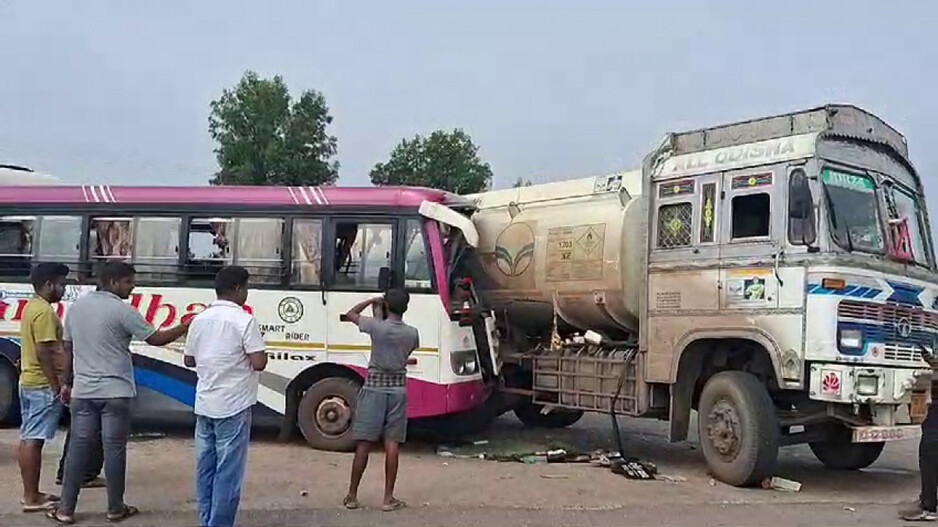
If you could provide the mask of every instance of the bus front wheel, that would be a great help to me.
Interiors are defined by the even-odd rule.
[[[544,406],[528,401],[524,401],[514,408],[515,415],[524,425],[534,428],[565,428],[571,426],[580,420],[584,414],[584,411],[558,408],[553,409],[548,413],[543,413]]]
[[[360,384],[354,380],[340,377],[330,377],[317,382],[305,391],[299,403],[297,421],[302,434],[312,447],[321,450],[345,452],[354,450],[355,442],[352,437],[352,420]]]

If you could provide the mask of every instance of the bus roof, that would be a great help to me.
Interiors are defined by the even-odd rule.
[[[423,201],[430,201],[458,208],[472,207],[471,201],[446,191],[415,187],[336,187],[332,186],[312,187],[242,186],[170,187],[115,186],[101,185],[66,186],[17,186],[5,188],[0,193],[0,203],[19,204],[53,204],[58,205],[87,203],[141,205],[228,205],[259,206],[306,206],[318,208],[363,206],[418,208]]]

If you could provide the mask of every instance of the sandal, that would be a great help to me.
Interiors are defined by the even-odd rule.
[[[406,508],[407,504],[403,501],[395,498],[393,498],[389,504],[383,504],[381,507],[381,511],[386,512],[391,512],[400,510]]]
[[[47,511],[57,506],[60,498],[57,495],[45,494],[39,503],[35,504],[26,504],[25,500],[21,498],[20,502],[22,507],[22,512],[26,513],[41,512]]]
[[[116,523],[121,522],[133,516],[137,515],[140,511],[135,506],[124,505],[124,508],[122,512],[118,514],[107,513],[107,521],[111,523]]]
[[[346,509],[350,510],[354,510],[358,509],[360,505],[357,499],[350,496],[346,496],[342,502]]]
[[[46,517],[52,521],[60,525],[71,525],[75,523],[75,520],[73,516],[66,516],[60,514],[57,506],[53,507],[46,512]]]

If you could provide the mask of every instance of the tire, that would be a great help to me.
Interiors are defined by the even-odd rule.
[[[486,402],[472,409],[463,412],[437,417],[423,418],[412,421],[408,426],[408,434],[413,430],[416,434],[422,434],[443,442],[481,433],[488,429],[498,416],[501,403],[499,394],[496,392],[489,397]]]
[[[721,481],[734,486],[753,486],[772,475],[777,459],[780,431],[774,405],[766,389],[756,377],[744,372],[731,371],[717,374],[708,380],[700,396],[698,418],[698,429],[702,451],[712,474]]]
[[[810,442],[810,448],[814,454],[827,468],[835,470],[857,470],[868,467],[876,461],[884,449],[885,442],[871,443],[853,443],[840,441]]]
[[[0,424],[14,425],[19,423],[18,381],[16,372],[13,366],[6,361],[0,358]]]
[[[527,426],[537,428],[563,428],[571,426],[581,419],[584,415],[584,411],[563,409],[556,408],[546,414],[542,414],[543,405],[533,403],[529,401],[525,401],[513,409],[515,415],[521,422]]]
[[[352,418],[355,410],[360,383],[351,379],[340,377],[331,377],[318,381],[306,390],[301,399],[298,408],[297,422],[301,432],[309,444],[315,449],[331,451],[346,452],[354,450],[355,442],[352,437]]]

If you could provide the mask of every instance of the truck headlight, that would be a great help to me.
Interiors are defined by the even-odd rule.
[[[842,349],[846,349],[857,350],[862,349],[864,344],[863,339],[863,331],[856,329],[841,329],[839,333],[839,347]]]
[[[479,370],[479,363],[477,359],[477,355],[476,350],[451,351],[451,364],[454,374],[458,376],[467,376],[477,374]]]
[[[856,382],[856,388],[859,395],[868,396],[875,396],[878,394],[879,382],[879,376],[859,375]]]

